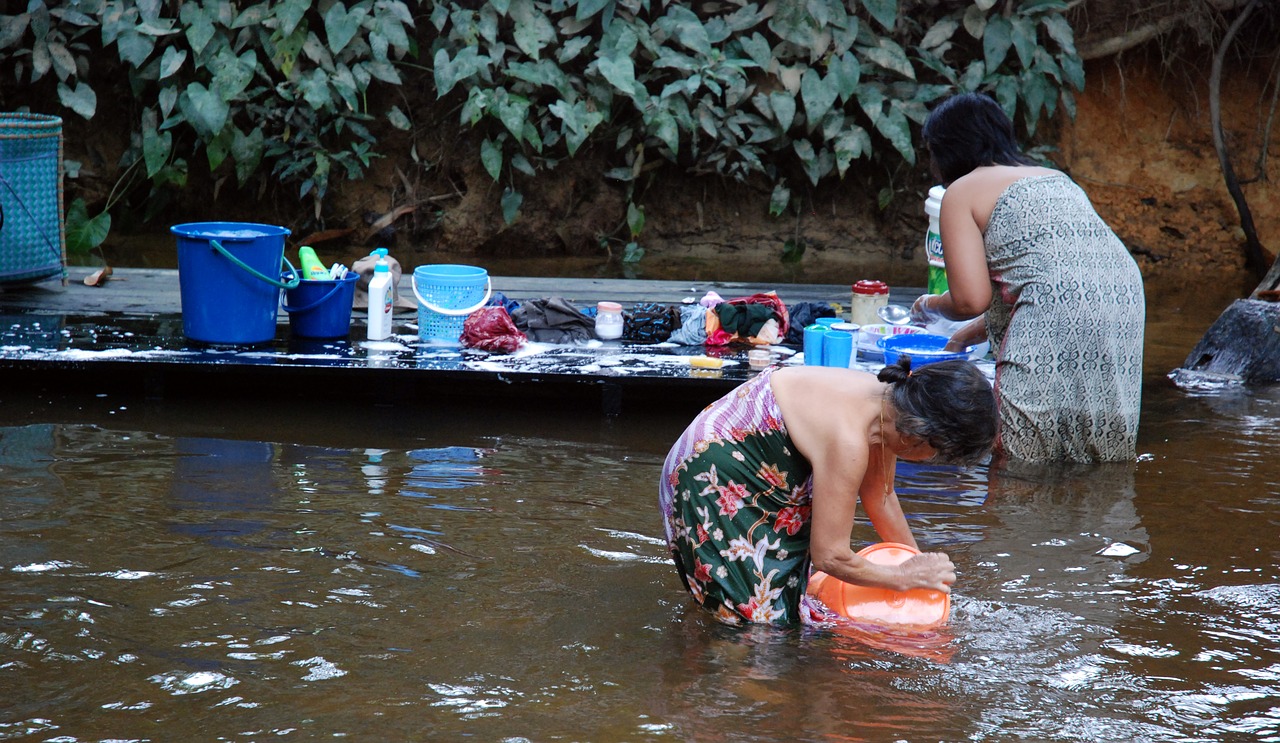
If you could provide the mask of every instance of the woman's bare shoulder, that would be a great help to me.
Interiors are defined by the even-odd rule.
[[[874,375],[862,371],[825,367],[787,367],[774,373],[770,381],[774,396],[788,431],[797,449],[816,466],[823,462],[828,467],[838,452],[867,447],[868,442],[868,427],[879,410],[879,398],[875,392],[880,384]]]
[[[984,232],[995,205],[1013,184],[1028,178],[1062,175],[1061,171],[1038,166],[989,166],[976,169],[958,179],[948,187],[944,196],[942,208],[946,213],[966,213],[972,216],[980,231]]]
[[[847,414],[853,413],[860,400],[867,399],[878,388],[879,383],[875,376],[867,372],[839,368],[795,366],[781,369],[773,373],[770,382],[775,397],[785,418],[789,412],[808,418],[815,415],[824,416],[831,411],[842,410]]]
[[[862,386],[876,383],[876,376],[867,372],[833,367],[796,365],[783,367],[773,372],[770,381],[775,391],[781,387],[801,389],[816,395],[824,395],[852,390]]]

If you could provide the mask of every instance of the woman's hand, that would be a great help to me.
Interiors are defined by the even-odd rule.
[[[985,315],[982,315],[961,327],[953,334],[943,349],[950,352],[961,352],[986,340],[986,334]]]
[[[941,295],[931,294],[923,294],[914,301],[910,313],[910,319],[913,324],[924,326],[943,318],[942,313],[931,307],[930,302],[935,300]]]
[[[951,585],[955,582],[956,576],[953,563],[945,553],[934,552],[916,555],[899,565],[907,590],[918,588],[934,590],[949,594]]]

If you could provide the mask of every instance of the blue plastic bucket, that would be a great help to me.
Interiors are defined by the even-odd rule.
[[[968,350],[957,352],[951,352],[944,350],[950,337],[932,334],[921,333],[886,336],[877,342],[884,355],[884,364],[889,365],[896,364],[901,355],[910,355],[913,369],[932,363],[954,360],[964,360],[968,358]]]
[[[434,264],[415,267],[412,284],[418,303],[419,339],[428,343],[446,345],[459,345],[466,317],[486,305],[492,294],[491,282],[486,270],[475,266],[448,264]]]
[[[343,338],[349,335],[355,288],[359,275],[353,271],[348,271],[342,280],[300,280],[296,288],[286,289],[283,308],[289,315],[292,335],[302,338],[329,339]]]
[[[189,339],[203,343],[233,345],[265,343],[275,338],[281,289],[291,289],[299,284],[297,273],[284,259],[285,237],[291,232],[287,228],[262,224],[231,222],[177,224],[170,229],[177,237],[178,263],[184,335]],[[281,282],[272,277],[280,275],[282,264],[288,266],[291,281]]]

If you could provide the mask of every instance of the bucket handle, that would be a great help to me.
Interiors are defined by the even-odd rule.
[[[438,307],[432,304],[424,298],[418,289],[416,276],[411,282],[414,293],[421,304],[428,309],[439,314],[450,316],[463,316],[468,315],[478,310],[487,304],[492,294],[492,282],[491,277],[486,277],[486,290],[483,299],[478,303],[471,307],[464,309],[451,309]]]
[[[286,294],[285,301],[280,307],[288,313],[304,313],[314,309],[327,301],[335,295],[342,287],[341,281],[335,281],[333,287],[320,298],[312,303],[299,307],[288,306],[288,295]]]
[[[282,261],[288,268],[293,277],[290,281],[282,282],[271,278],[262,274],[239,259],[222,246],[216,239],[209,239],[210,245],[218,252],[237,266],[246,271],[256,278],[285,290],[297,288],[301,280],[293,266],[288,262],[287,258],[282,257]]]

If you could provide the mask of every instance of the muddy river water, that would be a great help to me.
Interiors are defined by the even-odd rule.
[[[78,389],[57,400],[4,390],[0,428],[0,740],[120,741],[352,739],[386,741],[1280,741],[1280,387],[1180,389],[1166,379],[1230,299],[1150,297],[1140,455],[1137,463],[1071,469],[905,468],[898,489],[922,547],[947,551],[959,567],[951,620],[941,632],[909,634],[724,628],[693,608],[664,554],[655,486],[662,458],[686,422],[685,411],[654,411],[628,418],[457,408],[344,407],[335,393],[312,405],[132,401]],[[856,543],[877,541],[868,525],[858,525]]]

